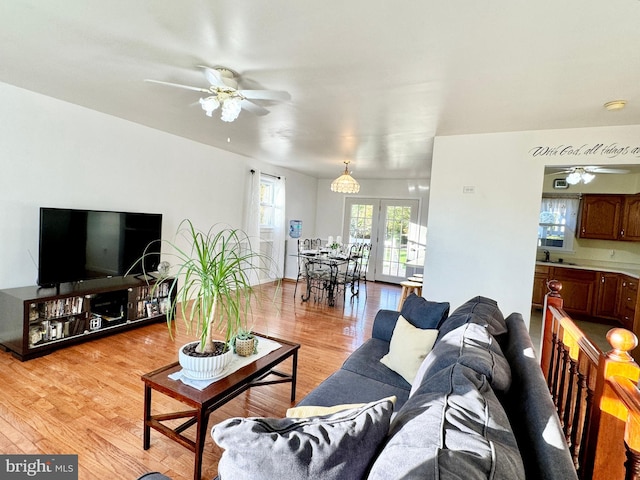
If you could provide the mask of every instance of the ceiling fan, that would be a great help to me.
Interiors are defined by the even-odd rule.
[[[574,185],[581,182],[586,184],[590,182],[595,178],[595,174],[625,174],[630,172],[630,170],[618,168],[612,168],[593,166],[577,166],[573,167],[558,167],[562,169],[558,171],[552,171],[546,174],[551,175],[568,174],[566,178],[567,183]]]
[[[238,74],[234,71],[225,67],[213,67],[199,66],[203,69],[206,80],[210,83],[208,88],[192,86],[158,80],[146,79],[144,81],[205,93],[207,97],[201,97],[199,102],[207,116],[212,116],[213,111],[221,107],[221,120],[232,123],[239,115],[241,110],[246,110],[257,115],[265,115],[270,112],[253,100],[266,100],[283,101],[291,98],[288,92],[267,90],[250,90],[238,89]]]

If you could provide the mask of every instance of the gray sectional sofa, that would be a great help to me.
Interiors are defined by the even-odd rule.
[[[564,440],[558,418],[521,315],[514,313],[505,319],[494,300],[482,297],[472,298],[449,315],[449,304],[430,302],[413,294],[405,302],[401,312],[382,310],[377,313],[371,338],[355,351],[342,366],[301,401],[292,418],[277,419],[237,418],[226,420],[212,429],[213,438],[224,450],[218,468],[220,480],[267,479],[273,478],[339,480],[449,479],[562,480],[578,479]],[[411,345],[426,343],[417,359]],[[343,404],[343,410],[323,412],[321,407],[330,407]]]

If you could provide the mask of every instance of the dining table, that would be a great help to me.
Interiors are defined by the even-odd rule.
[[[307,301],[313,296],[316,301],[322,301],[326,296],[329,306],[334,306],[339,283],[339,276],[342,267],[348,264],[349,260],[348,254],[327,250],[304,250],[297,255],[303,260],[306,280],[306,292],[302,294],[301,298],[303,302]]]

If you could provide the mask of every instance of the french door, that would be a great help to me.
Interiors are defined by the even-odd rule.
[[[416,258],[419,247],[419,230],[418,221],[419,199],[400,199],[346,198],[343,237],[348,238],[349,243],[363,242],[372,244],[367,279],[396,283],[407,279],[406,263]]]

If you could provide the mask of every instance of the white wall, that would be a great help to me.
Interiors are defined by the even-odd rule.
[[[640,126],[518,132],[510,133],[438,137],[435,142],[429,205],[424,294],[428,299],[451,302],[453,309],[475,295],[484,295],[497,300],[505,316],[514,311],[522,313],[527,323],[529,319],[536,247],[538,217],[545,165],[589,164],[594,165],[637,163],[640,156]],[[615,143],[621,147],[629,147],[626,151],[606,153],[604,147]],[[550,147],[546,154],[533,155],[537,147]],[[476,193],[463,193],[464,187],[473,187]],[[571,155],[567,146],[576,146]]]
[[[244,157],[8,85],[0,83],[0,228],[0,288],[35,284],[37,279],[38,227],[39,207],[46,206],[163,213],[163,237],[172,238],[180,221],[188,217],[204,229],[218,221],[241,228],[245,185],[249,169],[258,168],[287,178],[287,211],[292,210],[295,215],[315,221],[316,179],[287,170],[265,165],[258,160]]]
[[[297,254],[297,239],[289,237],[289,222],[292,220],[302,220],[302,227],[301,238],[315,236],[317,179],[301,175],[287,177],[287,209],[286,214],[287,242],[285,260],[285,269],[284,278],[296,279],[297,275],[297,258],[292,256]]]

